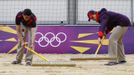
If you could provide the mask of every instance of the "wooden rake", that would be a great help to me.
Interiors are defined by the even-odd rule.
[[[76,64],[71,62],[67,62],[55,61],[49,61],[43,56],[39,54],[32,49],[26,46],[25,47],[25,48],[33,53],[42,59],[48,62],[41,62],[43,61],[37,62],[32,63],[32,66],[48,66],[51,67],[49,66],[55,67],[53,66],[66,67],[75,67],[76,65]]]
[[[101,42],[100,44],[99,42],[97,49],[96,49],[94,57],[80,57],[76,58],[78,57],[69,59],[73,61],[77,61],[90,60],[113,60],[117,58],[104,57],[97,57],[97,55],[99,51],[102,46],[102,42],[105,38],[105,36],[103,36]]]

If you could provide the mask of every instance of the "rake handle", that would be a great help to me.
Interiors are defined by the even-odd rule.
[[[98,48],[96,50],[95,55],[97,55],[102,45],[102,41],[104,40],[105,36],[103,36],[101,40],[101,43],[99,43]]]
[[[42,59],[46,61],[48,61],[45,57],[39,54],[32,49],[26,46],[25,47],[25,48],[33,53]]]

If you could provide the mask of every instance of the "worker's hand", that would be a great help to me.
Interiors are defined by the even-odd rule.
[[[34,44],[33,42],[30,46],[30,48],[34,48]]]
[[[28,44],[24,41],[21,42],[22,47],[26,46]]]
[[[106,33],[105,33],[101,31],[99,31],[98,34],[99,39],[105,39],[106,37]]]

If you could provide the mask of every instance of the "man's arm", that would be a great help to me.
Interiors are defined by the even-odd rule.
[[[108,20],[109,19],[107,15],[106,14],[104,15],[103,16],[100,23],[101,26],[99,28],[98,37],[102,39],[103,36],[106,36],[106,32]]]
[[[24,43],[25,42],[23,38],[21,25],[16,25],[16,29],[18,38],[21,43]]]
[[[33,33],[32,38],[32,43],[33,45],[35,41],[35,37],[36,27],[33,27],[32,30]]]

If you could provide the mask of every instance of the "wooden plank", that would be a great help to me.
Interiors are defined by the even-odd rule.
[[[52,61],[54,62],[33,62],[32,66],[53,66],[66,67],[75,67],[77,65],[75,63],[69,62],[58,62]]]
[[[103,57],[87,57],[85,58],[71,58],[70,60],[76,61],[83,60],[113,60],[117,58],[115,58]]]

